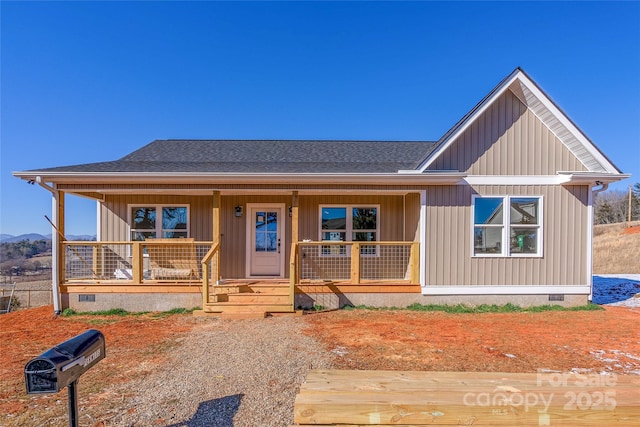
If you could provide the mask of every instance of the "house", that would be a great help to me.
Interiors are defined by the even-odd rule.
[[[53,196],[53,221],[61,234],[54,233],[55,268],[53,282],[56,312],[68,306],[82,311],[119,307],[129,310],[153,310],[199,306],[209,313],[256,310],[261,313],[293,310],[300,307],[345,305],[404,306],[414,303],[512,303],[522,305],[558,304],[577,305],[586,303],[591,297],[593,197],[610,183],[626,178],[522,69],[517,68],[437,141],[156,140],[118,160],[13,173],[48,190]],[[96,199],[98,206],[97,242],[70,242],[63,239],[66,194]]]

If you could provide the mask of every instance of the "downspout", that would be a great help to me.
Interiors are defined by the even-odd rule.
[[[595,185],[601,188],[590,188],[588,196],[588,209],[587,232],[587,244],[588,248],[587,257],[587,275],[590,292],[588,298],[590,302],[593,300],[593,230],[594,224],[593,205],[595,196],[601,192],[606,191],[609,184],[596,180]]]
[[[59,200],[59,191],[43,182],[41,176],[37,176],[35,182],[40,186],[52,194],[52,218],[54,226],[52,229],[52,293],[54,309],[54,313],[56,316],[62,314],[61,305],[61,299],[59,281],[59,273],[58,269],[60,257],[59,250],[60,238],[56,229],[56,226],[59,230],[58,206]]]

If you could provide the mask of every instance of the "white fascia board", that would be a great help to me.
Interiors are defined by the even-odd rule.
[[[570,176],[558,175],[539,175],[541,176],[523,175],[514,176],[508,175],[501,176],[489,175],[475,175],[464,178],[463,181],[470,185],[561,185],[570,182]]]
[[[560,172],[556,175],[504,175],[500,176],[492,175],[475,175],[464,178],[461,182],[470,185],[556,185],[597,185],[596,181],[603,183],[609,183],[618,181],[628,177],[631,175],[581,172]]]
[[[557,119],[564,129],[577,139],[587,152],[609,173],[620,173],[618,170],[568,117],[564,112],[560,110],[550,98],[524,73],[520,73],[516,78],[521,84],[525,86],[530,93],[543,105],[545,109]],[[560,140],[564,139],[546,123],[545,123],[554,133]],[[545,122],[539,113],[534,112],[543,123]],[[528,106],[528,100],[520,100]]]
[[[179,172],[169,173],[120,173],[88,172],[78,173],[74,172],[49,174],[31,171],[27,172],[14,172],[14,176],[27,180],[34,180],[39,177],[42,182],[53,182],[63,184],[112,184],[116,183],[141,184],[183,184],[187,183],[212,185],[216,184],[289,184],[293,183],[308,184],[358,184],[381,185],[401,185],[405,184],[422,185],[452,185],[457,183],[467,175],[464,173],[447,171],[423,174],[401,174],[397,173],[367,174],[350,173],[300,174],[221,173],[183,173]]]
[[[588,184],[597,185],[596,181],[603,183],[610,183],[619,181],[630,177],[630,174],[612,173],[602,173],[580,172],[558,172],[558,176],[563,177],[567,177],[567,180],[566,184]]]
[[[589,295],[592,288],[588,285],[562,285],[548,286],[508,285],[500,286],[501,285],[492,286],[433,286],[430,285],[421,287],[422,295],[496,295],[531,295],[552,294]]]

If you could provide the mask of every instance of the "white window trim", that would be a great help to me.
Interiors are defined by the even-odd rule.
[[[543,195],[515,195],[487,194],[483,195],[475,194],[472,197],[471,222],[471,254],[472,258],[543,258],[543,236],[544,232],[543,211]],[[503,221],[502,225],[495,225],[495,228],[502,227],[501,253],[490,254],[480,253],[475,255],[475,214],[476,198],[501,198],[503,201],[502,205],[503,213]],[[511,199],[516,199],[519,198],[534,198],[538,199],[538,224],[529,226],[518,224],[511,224]],[[513,226],[524,228],[536,228],[540,231],[537,234],[537,253],[510,253],[510,230]]]
[[[156,208],[156,226],[155,230],[156,234],[156,238],[162,238],[162,216],[158,221],[158,212],[162,213],[162,208],[169,207],[186,207],[187,211],[186,218],[187,221],[185,230],[188,238],[190,237],[190,205],[182,203],[164,204],[155,204],[136,203],[127,205],[127,241],[132,241],[131,239],[132,225],[132,221],[131,212],[133,208],[138,208],[142,207],[147,208]]]
[[[353,234],[353,226],[352,222],[353,218],[352,213],[352,208],[372,208],[376,209],[376,238],[375,242],[380,242],[380,204],[321,204],[319,207],[319,219],[318,223],[319,231],[319,241],[321,242],[325,241],[322,237],[323,233],[322,224],[322,214],[323,208],[345,208],[347,212],[346,227],[344,231],[346,238],[350,238]],[[351,251],[347,250],[346,249],[345,254],[322,254],[322,246],[319,247],[320,256],[325,257],[351,257]],[[375,253],[369,254],[361,254],[362,257],[374,257],[379,256],[379,245],[375,245]],[[351,240],[346,240],[344,246],[350,246],[355,241]],[[358,242],[365,245],[368,242]]]

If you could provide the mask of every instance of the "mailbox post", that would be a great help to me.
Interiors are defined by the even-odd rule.
[[[106,356],[104,335],[99,331],[91,329],[50,349],[27,363],[24,370],[27,394],[56,393],[68,386],[69,418],[69,427],[78,427],[77,394],[77,381],[81,375]]]

